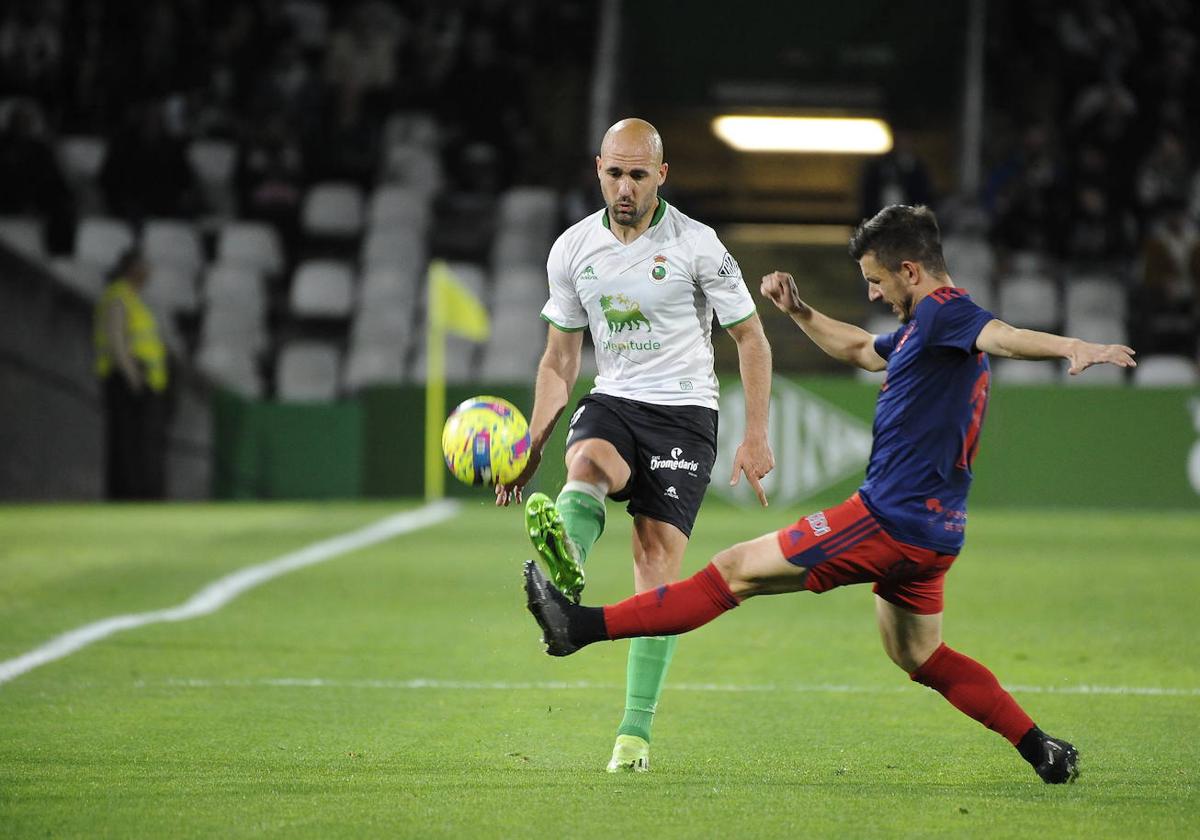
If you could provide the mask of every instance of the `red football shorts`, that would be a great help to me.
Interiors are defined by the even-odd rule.
[[[841,586],[869,582],[875,582],[874,592],[891,603],[918,614],[942,613],[944,576],[956,557],[899,542],[887,535],[856,493],[851,498],[836,507],[804,517],[776,533],[785,558],[792,564],[808,569],[806,588],[816,594]]]

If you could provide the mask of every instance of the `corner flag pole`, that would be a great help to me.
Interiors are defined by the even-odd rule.
[[[445,478],[441,447],[441,430],[446,411],[445,354],[445,316],[444,307],[445,295],[442,291],[437,261],[430,264],[427,280],[427,336],[426,359],[427,363],[425,435],[425,463],[424,486],[426,499],[431,501],[443,498],[445,491]]]

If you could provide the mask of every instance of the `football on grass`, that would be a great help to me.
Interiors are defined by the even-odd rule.
[[[442,436],[442,448],[447,467],[458,480],[469,485],[492,485],[511,482],[520,474],[528,461],[531,441],[527,421],[520,411],[509,401],[496,396],[476,396],[463,402],[455,408],[446,421]]]

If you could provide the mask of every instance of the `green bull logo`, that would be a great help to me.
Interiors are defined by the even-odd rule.
[[[639,303],[619,293],[611,296],[601,296],[599,302],[604,313],[610,333],[618,333],[626,329],[637,330],[644,324],[648,331],[652,331],[651,323],[641,311]],[[616,308],[618,303],[622,308]]]

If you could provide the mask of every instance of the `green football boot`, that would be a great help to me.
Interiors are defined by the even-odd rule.
[[[642,738],[634,735],[618,735],[614,747],[612,757],[606,768],[608,773],[633,772],[649,772],[649,743]]]
[[[579,602],[584,585],[584,571],[578,560],[578,553],[575,545],[567,535],[564,522],[553,501],[546,494],[538,492],[531,495],[526,502],[525,517],[528,533],[533,547],[543,562],[554,586],[575,602]]]

